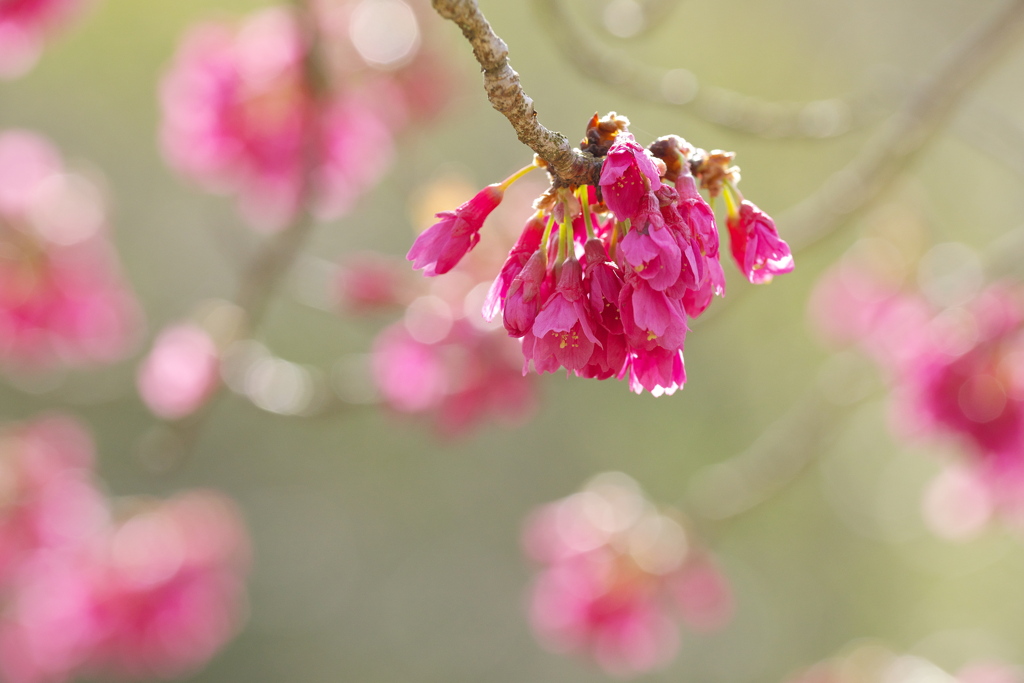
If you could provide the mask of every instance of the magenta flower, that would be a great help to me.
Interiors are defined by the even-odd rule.
[[[638,276],[648,282],[650,287],[658,291],[665,291],[679,279],[682,268],[682,252],[670,228],[649,223],[645,228],[633,227],[621,242],[621,252],[626,263],[631,266]]]
[[[540,217],[535,215],[528,221],[516,243],[511,250],[497,277],[488,292],[482,312],[485,320],[489,322],[501,311],[513,281],[521,273],[533,254],[538,251],[544,230],[544,224]]]
[[[662,667],[672,659],[678,647],[680,619],[700,631],[722,627],[731,615],[732,601],[728,586],[705,551],[699,548],[673,511],[658,512],[644,497],[636,482],[622,473],[605,473],[594,478],[581,492],[537,509],[526,524],[523,542],[528,554],[544,566],[534,583],[530,605],[531,621],[539,640],[554,651],[586,654],[612,675],[630,676]]]
[[[651,194],[661,187],[660,174],[653,158],[648,151],[636,143],[631,134],[623,132],[618,135],[608,152],[601,172],[600,185],[603,201],[619,221],[636,220],[657,207],[656,202],[652,204]]]
[[[449,272],[480,241],[479,233],[485,219],[500,203],[504,195],[504,188],[497,183],[486,187],[471,199],[453,211],[446,211],[436,215],[440,220],[419,235],[405,258],[413,262],[413,269],[422,270],[426,276],[440,275]]]
[[[532,330],[542,303],[546,300],[545,286],[549,281],[546,271],[545,257],[538,250],[530,258],[522,269],[513,279],[505,297],[503,313],[503,325],[511,337],[522,337]]]
[[[764,284],[770,282],[773,276],[790,272],[794,269],[794,262],[789,247],[779,236],[773,220],[750,201],[743,200],[737,215],[730,215],[727,222],[732,253],[737,265],[752,284]]]
[[[629,366],[629,382],[631,390],[638,394],[648,391],[654,396],[671,395],[685,384],[686,374],[682,349],[674,350],[657,347],[648,350],[632,348],[632,360]]]
[[[569,257],[564,263],[555,291],[543,305],[534,322],[532,333],[536,340],[532,358],[545,366],[544,359],[551,358],[557,360],[557,365],[573,371],[582,369],[589,361],[597,340],[593,330],[588,303],[584,294],[582,268],[576,257]]]

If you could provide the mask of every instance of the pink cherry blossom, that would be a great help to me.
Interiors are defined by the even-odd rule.
[[[334,299],[343,311],[358,314],[363,314],[404,305],[407,301],[411,287],[406,281],[406,271],[398,267],[395,261],[374,253],[362,252],[351,255],[338,268],[335,284]]]

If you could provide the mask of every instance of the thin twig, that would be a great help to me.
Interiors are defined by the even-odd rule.
[[[320,126],[321,117],[320,106],[325,90],[321,68],[320,42],[314,16],[308,0],[293,0],[295,15],[306,52],[303,62],[303,79],[312,99],[312,106],[307,118],[302,150],[301,177],[295,218],[282,231],[265,242],[243,269],[233,302],[242,314],[242,323],[234,332],[233,338],[221,341],[224,347],[252,335],[261,326],[268,307],[284,277],[297,258],[314,225],[310,208],[315,192],[315,168],[322,137]],[[164,441],[179,452],[172,466],[179,466],[195,451],[200,433],[212,410],[224,395],[224,387],[221,383],[202,407],[192,414],[170,423],[170,433]]]
[[[877,381],[857,387],[866,380],[864,362],[838,356],[832,358],[827,378],[819,370],[819,377],[789,409],[786,413],[760,434],[746,450],[727,460],[705,467],[694,475],[688,488],[687,500],[701,517],[714,520],[731,519],[755,508],[771,499],[799,477],[829,445],[844,417],[867,400],[878,396]],[[826,395],[824,390],[826,383],[832,389],[852,390],[852,395]]]
[[[478,7],[476,0],[432,0],[433,7],[439,15],[454,22],[472,46],[475,58],[483,70],[484,88],[493,107],[507,118],[515,130],[520,141],[535,152],[559,178],[572,184],[597,184],[602,161],[572,147],[565,135],[548,129],[539,122],[532,100],[522,89],[518,73],[513,70],[508,61],[508,48],[505,42],[497,36]]]
[[[970,89],[1013,43],[1024,26],[1024,0],[1010,0],[974,27],[946,52],[932,71],[907,98],[872,142],[868,143],[860,154],[832,176],[814,193],[778,217],[777,225],[795,253],[808,248],[835,231],[867,208],[891,186],[894,178],[911,164],[915,157],[942,129],[952,116],[957,106]],[[701,325],[711,322],[752,292],[754,288],[746,286],[738,289],[719,305],[712,307],[696,322]]]
[[[894,178],[912,162],[916,155],[942,128],[963,96],[1017,39],[1024,24],[1024,0],[1010,0],[973,28],[945,53],[938,64],[892,116],[878,136],[845,167],[831,177],[819,190],[786,213],[779,222],[794,249],[805,248],[826,236],[863,209],[890,187]]]
[[[773,138],[825,138],[836,137],[873,120],[870,94],[799,102],[777,102],[761,99],[718,87],[704,87],[693,72],[682,67],[658,68],[633,59],[624,51],[612,49],[589,36],[581,27],[581,22],[569,14],[562,0],[534,0],[555,45],[570,64],[586,77],[609,86],[636,99],[687,111],[702,119],[730,129]]]

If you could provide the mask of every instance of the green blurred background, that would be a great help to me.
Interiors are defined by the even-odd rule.
[[[154,422],[130,389],[135,364],[65,377],[54,389],[0,386],[0,412],[13,420],[60,408],[84,417],[96,434],[102,473],[112,494],[165,493],[194,485],[221,488],[242,504],[256,547],[247,628],[193,680],[423,682],[604,681],[598,668],[545,651],[529,632],[524,605],[532,569],[519,550],[522,518],[536,505],[568,495],[596,472],[613,469],[635,476],[653,499],[689,510],[735,587],[738,607],[732,625],[714,636],[685,634],[681,654],[670,667],[643,679],[771,683],[861,637],[880,638],[898,650],[913,650],[952,670],[980,656],[1024,662],[1024,555],[1019,542],[998,530],[963,545],[932,539],[919,518],[921,488],[950,454],[909,448],[888,435],[883,395],[841,409],[828,439],[812,448],[810,465],[767,502],[730,520],[706,519],[696,509],[704,468],[739,455],[819,382],[828,353],[807,333],[805,302],[819,274],[879,218],[876,211],[848,224],[813,249],[796,254],[797,271],[755,291],[730,270],[728,304],[687,338],[687,389],[670,398],[636,397],[621,383],[546,377],[537,418],[518,429],[487,426],[463,438],[440,442],[426,423],[360,406],[316,420],[276,417],[233,397],[215,408],[194,457],[173,473],[155,473],[138,454]],[[189,314],[199,300],[230,296],[242,260],[260,240],[237,217],[231,200],[205,194],[164,166],[157,145],[157,84],[187,26],[205,18],[242,15],[267,3],[244,0],[102,0],[50,46],[33,72],[0,86],[0,126],[30,128],[51,137],[69,159],[98,168],[109,180],[115,238],[128,277],[145,307],[149,332]],[[961,33],[999,4],[985,0],[671,2],[651,29],[627,41],[604,31],[601,0],[568,2],[578,28],[609,47],[651,64],[694,71],[702,88],[717,86],[777,101],[804,101],[870,91],[883,115]],[[686,110],[640,102],[579,74],[559,53],[559,29],[546,25],[532,2],[481,0],[482,8],[505,42],[544,123],[576,140],[594,111],[626,113],[640,142],[673,132],[702,147],[737,150],[745,195],[778,217],[856,154],[875,128],[871,125],[835,139],[773,139],[738,133],[698,120]],[[1024,151],[983,123],[993,115],[1010,131],[1024,124],[1024,56],[1016,49],[967,97],[956,119],[882,199],[886,215],[912,216],[908,230],[927,242],[959,241],[980,249],[1020,225],[1024,201],[1018,174]],[[452,163],[478,186],[499,180],[530,159],[504,119],[487,104],[468,48],[454,25],[429,17],[462,84],[444,120],[405,144],[402,162],[347,218],[318,227],[306,254],[329,261],[357,248],[404,254],[414,234],[406,198]],[[289,286],[275,301],[259,338],[284,358],[325,367],[344,354],[364,351],[378,325],[348,321],[297,300]],[[801,459],[806,440],[800,431],[785,437],[775,457]]]

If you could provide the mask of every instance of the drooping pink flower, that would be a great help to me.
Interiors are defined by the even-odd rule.
[[[619,221],[635,220],[650,211],[652,207],[651,200],[652,193],[661,187],[660,173],[651,154],[636,142],[632,135],[627,132],[620,132],[609,149],[603,165],[600,180],[600,185],[604,203]]]
[[[418,236],[407,255],[407,259],[413,262],[413,269],[423,270],[424,275],[433,276],[444,274],[451,270],[480,240],[479,232],[485,219],[500,203],[504,195],[504,188],[498,183],[486,187],[471,199],[453,211],[447,211],[437,214],[437,218],[441,219]]]
[[[38,58],[44,42],[52,32],[64,24],[86,4],[89,0],[4,0],[0,5],[0,78],[11,78],[19,76],[32,67]]]
[[[667,665],[677,650],[679,637],[677,622],[680,618],[699,631],[722,627],[731,614],[732,603],[729,588],[705,551],[699,548],[673,511],[659,512],[643,495],[635,481],[620,473],[606,473],[593,478],[581,492],[537,509],[525,525],[523,541],[527,554],[544,566],[533,585],[530,606],[531,621],[538,638],[552,650],[586,654],[612,675],[631,676]]]
[[[773,276],[790,272],[794,269],[794,261],[788,245],[779,236],[773,220],[755,205],[743,199],[737,215],[729,215],[727,222],[730,235],[730,245],[735,262],[748,280],[754,284],[763,284],[771,281]]]
[[[334,218],[348,211],[357,198],[377,182],[391,161],[393,132],[366,99],[343,88],[325,95],[315,94],[306,82],[304,65],[307,49],[293,14],[285,8],[270,8],[250,16],[237,27],[212,22],[194,28],[185,39],[160,89],[163,112],[161,139],[165,155],[173,166],[213,190],[236,193],[242,213],[258,228],[275,231],[294,219],[308,194],[311,208],[321,219]]]
[[[181,323],[167,328],[160,332],[149,354],[144,360],[138,371],[137,386],[143,400],[153,413],[164,419],[178,419],[190,414],[203,404],[218,384],[219,353],[215,343],[200,326],[188,323]]]
[[[10,131],[0,134],[0,363],[9,370],[28,371],[60,365],[84,365],[116,361],[131,348],[139,315],[133,298],[121,279],[113,253],[106,236],[105,210],[100,192],[91,182],[64,169],[59,153],[41,137],[25,131]]]
[[[544,229],[544,224],[540,217],[535,214],[528,222],[511,250],[497,277],[488,292],[482,312],[485,320],[489,322],[497,315],[502,308],[514,280],[523,271],[531,256],[538,252]]]
[[[532,351],[532,359],[543,367],[547,365],[543,360],[549,357],[555,359],[557,365],[573,371],[582,369],[589,361],[597,340],[584,292],[582,267],[576,257],[569,257],[564,263],[555,291],[542,306],[533,324],[532,333],[536,341]]]
[[[547,275],[544,255],[538,250],[531,257],[511,282],[505,298],[503,310],[503,325],[511,337],[523,337],[532,330],[541,305],[546,299],[545,285],[551,280]]]

